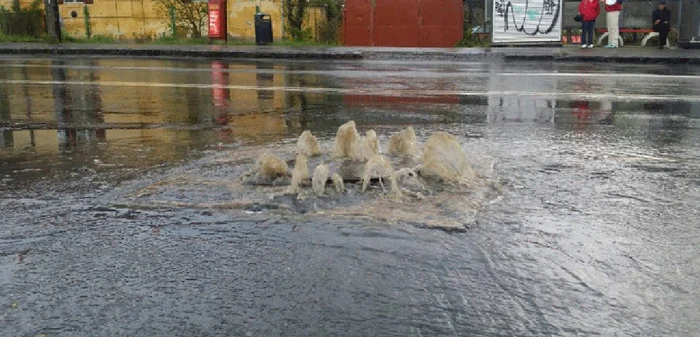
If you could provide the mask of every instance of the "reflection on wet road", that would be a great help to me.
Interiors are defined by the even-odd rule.
[[[495,61],[478,63],[229,61],[219,60],[33,59],[3,58],[0,67],[0,336],[155,336],[334,336],[529,336],[533,335],[688,336],[700,334],[696,322],[700,304],[700,212],[697,207],[700,187],[700,68],[687,66],[564,64]],[[263,193],[252,190],[250,196],[231,193],[231,182],[249,169],[255,157],[266,148],[285,155],[302,130],[311,130],[327,148],[339,125],[354,119],[361,131],[376,129],[383,150],[390,135],[412,124],[422,145],[435,130],[456,134],[475,166],[498,183],[499,196],[486,200],[465,233],[425,229],[405,222],[392,223],[311,210],[346,207],[347,199],[310,199],[296,206],[300,212],[215,206]]]

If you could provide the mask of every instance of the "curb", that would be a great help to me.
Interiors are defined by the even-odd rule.
[[[598,55],[594,56],[586,55],[557,55],[552,58],[556,61],[587,62],[612,62],[617,63],[650,64],[683,64],[700,65],[700,58],[688,57],[658,57],[636,56],[614,56]]]
[[[332,52],[288,51],[279,51],[272,50],[268,51],[252,50],[207,50],[185,49],[122,48],[82,48],[42,47],[18,48],[0,46],[0,55],[49,55],[66,56],[75,55],[98,56],[124,56],[147,57],[191,57],[214,58],[236,58],[259,59],[298,59],[315,60],[319,59],[334,60],[355,60],[363,58],[361,52],[350,52],[346,53]]]
[[[683,64],[700,65],[700,56],[680,56],[608,55],[604,54],[592,55],[571,54],[566,51],[557,51],[540,53],[522,50],[526,52],[494,50],[476,50],[434,51],[428,50],[420,51],[364,50],[360,49],[347,51],[323,49],[319,50],[309,49],[296,50],[287,48],[257,48],[253,49],[243,48],[212,49],[162,48],[122,48],[86,47],[38,46],[5,44],[0,46],[0,55],[96,56],[135,57],[211,58],[250,59],[328,60],[402,60],[461,61],[483,61],[487,60],[569,62],[603,62],[649,64]]]

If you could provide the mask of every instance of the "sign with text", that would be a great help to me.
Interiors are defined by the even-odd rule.
[[[226,39],[227,35],[227,25],[226,4],[226,0],[208,0],[208,22],[209,32],[208,37],[212,39]]]
[[[494,0],[493,16],[492,18],[493,26],[492,43],[497,44],[527,44],[550,43],[561,44],[563,0]]]

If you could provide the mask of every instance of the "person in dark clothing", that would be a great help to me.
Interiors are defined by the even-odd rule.
[[[671,12],[666,7],[666,0],[660,0],[657,9],[653,11],[652,18],[653,25],[654,31],[659,33],[659,49],[663,49],[667,42],[668,34],[670,30],[670,26]]]

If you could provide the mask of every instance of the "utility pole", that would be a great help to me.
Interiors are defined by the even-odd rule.
[[[46,16],[46,23],[47,31],[48,35],[56,41],[60,43],[62,41],[62,37],[60,17],[58,2],[58,0],[45,0]]]

